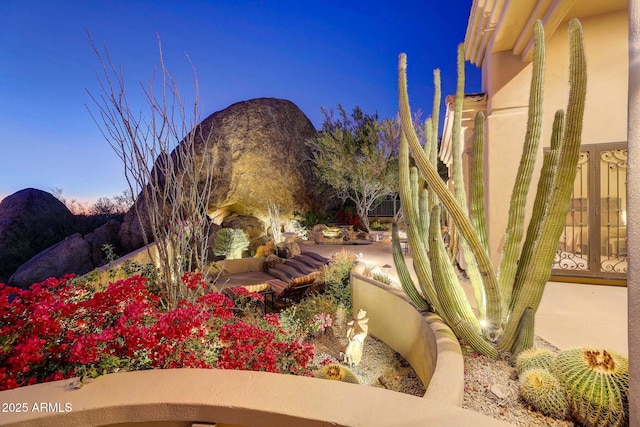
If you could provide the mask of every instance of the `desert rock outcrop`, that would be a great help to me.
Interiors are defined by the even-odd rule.
[[[215,187],[209,201],[209,215],[213,216],[221,209],[244,215],[251,215],[263,220],[267,219],[267,204],[271,203],[277,206],[283,218],[289,218],[294,210],[305,211],[314,207],[313,186],[313,176],[309,162],[310,152],[304,141],[316,135],[316,130],[304,113],[291,101],[272,98],[260,98],[236,103],[207,117],[201,123],[202,134],[210,138],[208,150],[202,150],[202,141],[196,142],[199,155],[212,159]],[[132,250],[144,245],[139,223],[132,208],[127,214],[119,235],[125,249]],[[138,208],[143,211],[144,205],[139,202]]]
[[[64,204],[49,193],[38,189],[28,188],[19,191],[4,198],[0,204],[0,282],[5,282],[14,271],[22,264],[41,251],[65,238],[74,231],[74,216]]]

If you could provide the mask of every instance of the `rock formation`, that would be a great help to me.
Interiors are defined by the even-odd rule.
[[[79,275],[85,274],[92,270],[94,266],[91,260],[91,247],[83,238],[81,234],[76,233],[41,252],[19,267],[17,271],[10,277],[8,284],[20,288],[28,288],[31,284],[40,282],[50,277],[60,277],[68,273],[75,273]]]
[[[30,188],[19,191],[3,199],[0,203],[0,282],[5,282],[14,271],[22,264],[41,251],[63,239],[73,232],[74,222],[74,216],[65,205],[48,192]]]
[[[215,187],[209,201],[209,216],[213,217],[222,211],[254,216],[264,221],[267,217],[267,204],[272,203],[278,207],[282,218],[289,218],[294,210],[305,211],[314,207],[312,170],[308,160],[310,153],[305,141],[317,134],[311,122],[297,106],[288,100],[269,98],[260,98],[237,103],[211,115],[201,122],[202,134],[209,136],[211,142],[205,153],[202,141],[196,141],[198,154],[212,160]],[[119,235],[125,250],[133,250],[143,245],[141,229],[133,206],[126,216]],[[144,203],[139,202],[138,209],[144,211]]]

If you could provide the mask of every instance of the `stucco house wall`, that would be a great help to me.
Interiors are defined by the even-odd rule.
[[[569,19],[577,16],[582,22],[588,65],[588,84],[582,144],[595,144],[627,141],[628,60],[628,9],[625,2],[598,0],[557,1],[553,4],[564,5],[564,10],[560,7],[544,9],[545,1],[524,0],[500,2],[481,2],[477,0],[473,3],[465,43],[468,60],[482,67],[482,90],[486,97],[485,197],[492,259],[497,267],[503,243],[504,228],[507,222],[511,190],[516,175],[526,131],[527,111],[532,66],[526,46],[532,43],[532,33],[526,29],[537,15],[542,15],[546,33],[546,63],[542,147],[549,147],[553,119],[556,109],[566,109],[568,97],[569,47],[567,31]],[[533,183],[537,182],[542,161],[542,150],[540,150]],[[531,211],[535,189],[532,185],[527,212]],[[464,129],[464,139],[470,141],[471,127]],[[446,149],[441,151],[441,158],[447,158]],[[473,117],[463,117],[463,123],[471,121]],[[446,147],[448,134],[444,136],[442,145]],[[475,114],[472,108],[465,115]],[[478,20],[477,16],[483,16],[484,22]]]

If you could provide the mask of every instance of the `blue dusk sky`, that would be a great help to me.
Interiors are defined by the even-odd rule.
[[[146,112],[138,82],[149,82],[158,63],[157,36],[161,37],[165,62],[189,100],[193,100],[193,74],[189,59],[198,71],[201,119],[238,101],[262,97],[284,98],[296,103],[318,129],[322,123],[321,105],[329,108],[341,104],[349,111],[356,105],[369,113],[378,112],[381,118],[395,116],[397,109],[397,57],[402,51],[408,54],[408,79],[412,109],[432,110],[432,69],[441,68],[444,95],[455,92],[456,46],[464,40],[472,0],[422,1],[395,0],[391,1],[276,0],[252,1],[238,0],[162,1],[120,0],[92,1],[0,0],[0,199],[23,188],[32,187],[47,191],[58,187],[65,198],[87,203],[100,197],[120,194],[127,187],[121,162],[103,138],[86,107],[93,107],[88,92],[100,93],[96,74],[100,66],[87,37],[87,30],[97,45],[106,45],[114,65],[122,68],[133,109]],[[480,70],[467,63],[466,93],[481,91]]]

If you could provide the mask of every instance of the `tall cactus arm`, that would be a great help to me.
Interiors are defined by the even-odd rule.
[[[433,137],[432,139],[433,131],[433,122],[431,117],[430,117],[425,120],[425,140],[424,151],[427,156],[430,156],[431,149],[433,142]]]
[[[452,129],[452,142],[453,176],[454,194],[456,199],[464,212],[468,215],[466,192],[463,175],[462,153],[464,143],[461,132],[462,111],[464,99],[464,85],[465,81],[464,68],[464,44],[458,45],[457,66],[458,70],[453,124]]]
[[[426,254],[426,249],[422,240],[420,230],[417,225],[419,219],[416,207],[418,200],[414,201],[411,189],[409,166],[409,151],[407,139],[402,131],[399,150],[399,192],[401,201],[406,218],[408,242],[414,255],[414,267],[420,288],[425,298],[433,307],[436,313],[441,313],[441,307],[439,303],[433,286],[431,270]]]
[[[410,184],[412,205],[414,208],[414,212],[416,212],[418,221],[416,225],[419,232],[419,237],[421,238],[423,247],[427,247],[429,212],[422,205],[420,195],[423,187],[423,181],[416,167],[410,167]],[[412,248],[416,250],[418,248]]]
[[[533,253],[527,270],[522,272],[517,279],[522,281],[521,290],[513,303],[513,309],[509,316],[503,338],[499,345],[503,349],[510,350],[519,333],[518,325],[525,310],[530,308],[535,312],[539,305],[546,283],[549,279],[558,241],[562,232],[577,170],[580,148],[586,92],[586,63],[581,26],[578,20],[574,19],[569,24],[570,46],[570,91],[565,124],[564,139],[560,154],[557,182],[550,200],[549,212],[543,223],[539,244]]]
[[[519,334],[511,349],[511,360],[515,360],[522,351],[532,348],[534,343],[535,312],[532,308],[526,308],[521,318],[519,328],[518,326]]]
[[[465,144],[462,138],[462,126],[461,126],[464,97],[464,84],[465,80],[464,65],[464,44],[458,45],[457,66],[457,84],[452,135],[452,146],[454,194],[458,203],[462,208],[465,215],[469,215],[463,171],[462,151]],[[489,308],[481,274],[477,262],[468,242],[464,237],[460,241],[460,249],[466,264],[466,271],[474,293],[481,319],[486,320]],[[489,332],[493,337],[497,332],[497,328],[490,328]]]
[[[475,314],[472,309],[452,264],[449,261],[440,231],[440,205],[436,205],[433,210],[431,216],[430,229],[429,250],[434,280],[434,286],[445,311],[452,310],[446,316],[453,320],[457,317],[465,318],[474,328],[477,334],[481,334],[481,326]]]
[[[434,279],[434,285],[442,306],[443,313],[442,317],[458,337],[468,343],[478,352],[491,357],[496,357],[497,353],[495,348],[481,336],[482,329],[468,301],[446,252],[442,238],[438,236],[440,226],[439,219],[441,206],[437,205],[434,209],[431,216],[430,233],[432,237],[429,241],[430,257]]]
[[[510,304],[510,309],[513,309],[513,302],[517,299],[520,292],[522,283],[521,275],[530,268],[533,253],[535,252],[543,230],[543,220],[548,214],[552,194],[552,190],[556,185],[560,155],[560,149],[562,144],[564,121],[564,110],[558,110],[555,115],[553,125],[550,150],[545,152],[543,158],[543,163],[533,208],[532,216],[529,224],[525,241],[518,266],[512,297]]]
[[[392,226],[392,252],[395,265],[402,288],[409,298],[417,308],[421,310],[430,311],[432,304],[422,295],[418,291],[411,277],[405,261],[400,242],[397,223],[394,222]]]
[[[502,314],[498,284],[493,266],[474,228],[469,219],[439,176],[435,167],[431,165],[423,151],[413,127],[407,91],[406,72],[406,54],[401,54],[399,60],[399,100],[401,121],[404,133],[414,154],[414,158],[420,171],[437,194],[458,226],[460,233],[469,243],[476,257],[483,281],[487,298],[487,320],[489,329],[497,329],[500,325]]]
[[[484,187],[485,183],[484,176],[484,113],[478,112],[475,117],[474,132],[472,151],[471,178],[471,187],[470,191],[471,205],[471,220],[488,254],[490,253],[486,220],[486,213],[484,199]]]
[[[437,168],[437,149],[438,141],[439,121],[441,98],[441,77],[439,68],[433,71],[434,83],[434,95],[431,120],[432,127],[430,151],[429,155],[432,164]]]
[[[534,45],[533,68],[530,90],[527,127],[522,157],[518,169],[510,203],[507,226],[504,237],[504,245],[498,270],[498,278],[503,306],[503,313],[506,313],[510,302],[522,243],[526,203],[533,172],[541,134],[545,60],[544,32],[542,24],[539,20],[535,22],[534,33]]]

